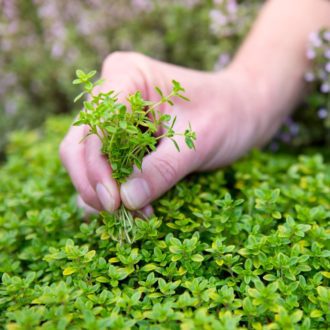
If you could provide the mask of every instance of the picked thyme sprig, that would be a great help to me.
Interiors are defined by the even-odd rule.
[[[178,136],[184,136],[186,145],[191,149],[195,148],[194,143],[196,136],[190,126],[182,133],[175,132],[174,127],[176,121],[176,117],[169,114],[164,114],[159,110],[160,106],[166,103],[173,105],[173,99],[177,97],[187,101],[189,100],[183,94],[185,91],[178,81],[172,80],[172,90],[167,96],[157,87],[154,88],[160,96],[160,101],[153,102],[143,99],[140,90],[127,96],[129,107],[122,103],[118,102],[118,95],[112,90],[95,94],[94,91],[95,86],[102,84],[102,80],[91,82],[97,71],[86,73],[81,70],[77,70],[76,73],[77,78],[72,83],[83,85],[83,91],[73,100],[76,102],[83,96],[88,96],[88,100],[83,102],[83,108],[74,124],[75,125],[89,125],[89,132],[84,138],[94,134],[98,136],[102,143],[102,153],[106,155],[112,168],[112,177],[119,183],[124,183],[133,171],[134,164],[138,169],[142,170],[142,162],[145,155],[155,150],[160,139],[165,138],[170,138],[177,150],[180,151],[179,145],[174,138]],[[134,231],[133,220],[132,214],[122,206],[114,215],[123,224],[124,232],[122,236],[131,241],[128,231]],[[161,128],[163,134],[157,135]]]

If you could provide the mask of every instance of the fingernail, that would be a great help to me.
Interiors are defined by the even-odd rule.
[[[143,214],[148,218],[152,216],[154,213],[152,206],[149,205],[145,207],[142,210]]]
[[[150,190],[148,185],[146,181],[145,180],[140,178],[136,178],[122,184],[121,189],[121,193],[123,198],[126,202],[127,206],[132,209],[138,209],[144,206],[148,203],[151,196]]]
[[[105,210],[106,210],[109,212],[113,212],[115,206],[114,199],[111,194],[109,190],[106,187],[106,186],[100,183],[98,183],[96,187],[96,191],[98,198]]]

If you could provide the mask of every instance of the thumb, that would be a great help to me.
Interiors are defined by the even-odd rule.
[[[160,196],[167,191],[185,176],[194,170],[198,157],[194,150],[188,149],[181,138],[177,141],[180,146],[181,151],[179,153],[169,139],[163,139],[155,151],[145,157],[142,164],[142,171],[135,168],[133,173],[127,181],[121,185],[121,198],[126,207],[133,210],[142,208]]]

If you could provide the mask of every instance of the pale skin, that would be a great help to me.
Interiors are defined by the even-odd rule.
[[[215,73],[196,71],[157,61],[137,53],[115,53],[108,56],[103,65],[102,76],[106,81],[100,88],[107,91],[112,90],[120,91],[120,101],[125,102],[125,96],[139,89],[147,99],[158,100],[158,96],[153,87],[158,86],[165,92],[170,91],[172,78],[178,81],[187,89],[185,94],[192,102],[177,100],[174,107],[165,106],[160,110],[177,116],[176,131],[183,131],[189,121],[197,136],[196,151],[185,148],[183,140],[178,140],[182,151],[178,153],[171,142],[165,139],[161,141],[156,151],[146,156],[143,162],[142,172],[136,169],[126,182],[120,186],[111,178],[111,167],[100,151],[100,142],[96,136],[90,137],[79,143],[86,134],[88,128],[72,126],[60,146],[60,156],[79,195],[79,202],[87,211],[100,210],[115,211],[123,202],[127,208],[134,210],[142,209],[148,215],[152,212],[151,203],[163,194],[189,173],[214,169],[230,164],[254,147],[264,145],[275,133],[283,120],[300,100],[305,87],[303,77],[310,64],[305,56],[308,37],[310,33],[330,25],[330,2],[326,0],[269,0],[264,6],[252,30],[229,67],[221,72]]]

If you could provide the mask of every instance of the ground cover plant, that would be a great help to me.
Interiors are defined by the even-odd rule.
[[[330,325],[329,301],[330,253],[329,218],[330,167],[318,153],[302,156],[256,152],[226,170],[190,177],[180,183],[155,204],[155,216],[148,220],[137,219],[136,241],[132,244],[120,244],[110,239],[114,227],[106,218],[96,217],[86,221],[76,206],[74,190],[58,159],[58,145],[71,120],[64,118],[49,119],[44,130],[13,133],[8,148],[8,161],[0,169],[1,184],[0,189],[0,328],[9,329],[252,329],[328,329]]]

